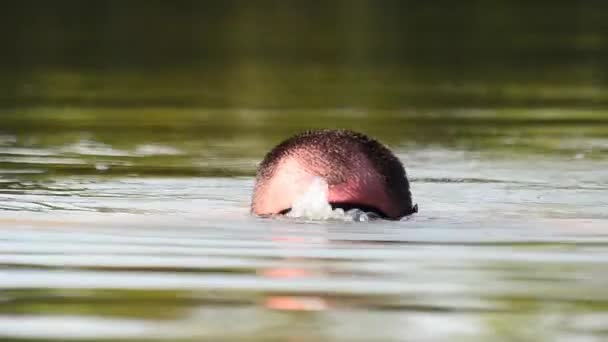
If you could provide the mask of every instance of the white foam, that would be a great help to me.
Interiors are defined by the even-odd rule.
[[[331,220],[351,221],[364,222],[370,220],[370,215],[363,211],[358,209],[352,209],[346,212],[342,209],[338,208],[334,210],[328,201],[328,197],[329,187],[326,181],[320,177],[315,177],[306,192],[303,194],[292,203],[291,209],[287,216],[294,218],[299,218],[311,220]]]
[[[327,199],[328,193],[328,184],[322,177],[315,177],[306,192],[296,199],[292,204],[291,210],[287,215],[291,217],[304,218],[314,220],[327,220],[333,216],[333,211]]]

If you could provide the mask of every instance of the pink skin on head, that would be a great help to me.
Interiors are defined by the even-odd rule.
[[[294,201],[307,191],[314,178],[322,175],[305,168],[295,157],[289,157],[281,161],[277,166],[271,179],[258,190],[253,211],[256,215],[265,215],[276,214],[286,209],[291,208]],[[369,162],[364,159],[359,165],[355,173],[348,177],[344,183],[329,185],[328,202],[333,203],[347,203],[363,205],[377,208],[392,218],[399,218],[399,209],[392,204],[384,190],[384,187],[375,171]]]

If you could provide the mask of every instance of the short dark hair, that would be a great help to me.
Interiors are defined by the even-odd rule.
[[[348,130],[323,129],[307,131],[287,139],[268,152],[258,168],[252,204],[254,207],[256,200],[256,196],[261,188],[274,174],[278,164],[287,156],[296,156],[299,160],[303,160],[310,171],[326,179],[329,185],[339,184],[345,182],[354,169],[364,158],[372,165],[379,180],[385,186],[384,190],[391,201],[398,204],[401,217],[417,212],[417,206],[412,205],[410,188],[405,169],[397,157],[385,146],[376,140],[364,134]],[[353,150],[360,152],[354,154]]]

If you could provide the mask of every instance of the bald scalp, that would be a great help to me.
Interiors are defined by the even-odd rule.
[[[416,209],[412,204],[410,189],[405,170],[400,162],[386,146],[363,134],[347,130],[313,130],[296,135],[284,141],[271,150],[265,157],[258,168],[251,209],[254,214],[277,214],[280,210],[290,209],[284,205],[269,211],[263,203],[269,195],[271,185],[278,182],[277,173],[289,173],[294,181],[306,175],[323,177],[331,189],[344,189],[351,192],[374,193],[378,202],[390,202],[391,210],[381,210],[381,207],[386,208],[389,204],[378,203],[376,207],[383,212],[390,211],[386,216],[395,219],[414,213]],[[375,203],[349,203],[354,205],[359,204],[373,207]],[[285,181],[281,185],[288,188],[289,182]],[[336,195],[337,201],[340,202],[343,196]],[[357,196],[351,196],[354,200]]]

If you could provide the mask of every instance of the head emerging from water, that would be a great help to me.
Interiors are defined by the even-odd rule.
[[[349,209],[356,208],[377,213],[382,217],[390,219],[398,219],[416,212],[418,207],[413,206],[408,182],[405,171],[400,161],[393,155],[389,149],[377,141],[363,134],[345,130],[317,130],[299,134],[284,141],[270,151],[259,166],[251,206],[252,213],[259,215],[272,215],[287,213],[296,199],[307,191],[315,179],[322,178],[328,185],[327,201],[335,208]]]

